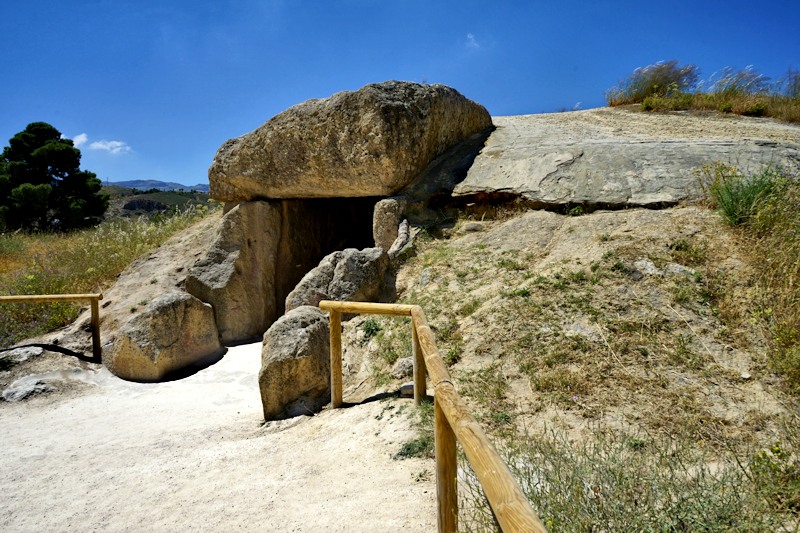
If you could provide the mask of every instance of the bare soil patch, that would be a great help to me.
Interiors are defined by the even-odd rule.
[[[588,438],[604,427],[629,433],[687,434],[701,445],[748,448],[779,440],[785,413],[791,412],[792,400],[781,392],[780,381],[766,366],[766,344],[755,319],[759,312],[750,299],[753,277],[744,242],[712,212],[695,206],[663,210],[632,209],[573,217],[538,211],[523,212],[507,220],[461,221],[446,238],[428,240],[397,274],[401,301],[423,305],[461,390],[487,425],[500,433],[523,428],[536,432],[546,427],[561,429],[576,439]],[[367,347],[378,380],[391,382],[379,354],[404,351],[405,325],[381,318],[379,338]],[[365,327],[356,320],[349,328]]]

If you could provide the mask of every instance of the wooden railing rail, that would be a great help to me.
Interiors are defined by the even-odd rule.
[[[98,301],[103,299],[103,295],[99,293],[93,294],[69,294],[47,295],[26,295],[0,296],[0,303],[30,303],[47,302],[70,301],[89,301],[91,306],[91,326],[93,349],[93,357],[99,361],[101,360],[102,350],[100,340],[99,309]]]
[[[424,399],[426,388],[426,369],[434,391],[434,420],[437,481],[438,527],[439,532],[453,533],[457,530],[458,503],[456,482],[457,472],[456,442],[460,442],[463,450],[483,489],[503,532],[546,532],[544,527],[508,468],[455,389],[446,366],[439,354],[434,337],[421,307],[414,305],[329,301],[319,302],[319,308],[330,313],[331,393],[333,408],[342,406],[342,370],[341,315],[347,313],[411,316],[412,322],[412,347],[414,358],[414,397],[418,404]]]

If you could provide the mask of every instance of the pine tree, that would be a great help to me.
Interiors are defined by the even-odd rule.
[[[67,230],[90,226],[100,222],[108,206],[108,195],[102,192],[101,183],[94,173],[79,169],[81,154],[70,139],[63,138],[58,130],[49,124],[42,122],[34,122],[10,139],[9,146],[5,147],[0,158],[0,229],[4,226],[11,229],[21,228],[37,230]]]

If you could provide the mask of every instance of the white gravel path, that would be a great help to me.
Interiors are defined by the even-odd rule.
[[[58,397],[44,395],[19,403],[0,403],[0,488],[0,531],[323,531],[327,532],[432,531],[436,528],[434,470],[433,461],[418,459],[397,461],[390,456],[415,434],[410,427],[412,400],[391,399],[264,425],[256,377],[260,364],[260,343],[232,348],[220,362],[188,378],[162,384],[139,384],[121,381],[104,370],[86,370],[81,378],[97,385],[81,393]]]

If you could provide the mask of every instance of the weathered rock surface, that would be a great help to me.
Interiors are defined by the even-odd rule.
[[[413,373],[413,357],[409,356],[398,359],[392,367],[390,373],[394,379],[400,379],[411,376]]]
[[[329,399],[330,356],[328,314],[315,307],[303,306],[290,311],[275,322],[264,335],[262,351],[262,366],[258,376],[265,420],[271,420],[315,412]]]
[[[174,371],[215,359],[223,354],[211,306],[186,293],[176,291],[159,296],[148,304],[144,310],[132,319],[119,331],[115,342],[103,355],[103,361],[110,371],[121,378],[139,381],[158,381]]]
[[[788,164],[800,162],[800,127],[766,121],[762,119],[676,116],[672,115],[635,113],[623,110],[603,108],[560,115],[536,115],[493,118],[497,128],[491,135],[463,181],[454,188],[454,196],[509,194],[542,206],[582,204],[610,207],[669,205],[691,197],[699,192],[694,169],[715,161],[733,164],[745,171],[755,171],[767,164]],[[744,138],[737,129],[745,132]]]
[[[44,351],[43,347],[31,346],[26,346],[5,350],[0,353],[0,368],[27,361],[27,360],[41,356]]]
[[[404,219],[398,226],[397,237],[387,252],[389,259],[393,260],[399,256],[402,252],[410,246],[412,237],[410,227],[408,221]]]
[[[223,343],[238,341],[254,337],[260,337],[268,326],[279,315],[276,303],[275,273],[278,266],[278,251],[281,234],[281,210],[278,204],[263,202],[247,202],[236,206],[225,214],[214,240],[190,270],[186,280],[186,291],[202,301],[212,305],[217,327]]]
[[[336,300],[367,301],[377,299],[380,294],[383,280],[389,261],[386,252],[380,248],[369,248],[362,250],[350,248],[341,251],[333,252],[324,258],[317,267],[309,272],[286,298],[286,311],[303,306],[317,306],[321,300]]]
[[[225,142],[217,153],[209,170],[211,196],[219,200],[235,202],[268,198],[302,198],[390,196],[417,178],[432,160],[459,142],[492,126],[491,118],[486,109],[447,86],[391,81],[366,86],[354,92],[342,92],[325,99],[307,101],[278,114],[253,132]]]
[[[386,198],[377,202],[374,208],[373,215],[373,237],[375,242],[375,246],[388,251],[391,247],[398,236],[398,227],[401,221],[406,202],[402,199],[396,198]]]
[[[26,376],[15,381],[7,388],[3,390],[0,396],[4,401],[11,402],[17,402],[27,399],[32,396],[53,391],[54,387],[39,376]]]
[[[136,381],[154,381],[167,372],[178,369],[177,365],[191,365],[214,357],[220,350],[219,339],[193,339],[186,330],[185,313],[174,313],[175,309],[167,306],[162,309],[166,314],[160,318],[151,306],[164,295],[179,295],[193,311],[187,311],[197,330],[217,337],[212,308],[182,291],[190,267],[202,254],[202,250],[215,240],[221,220],[219,214],[213,214],[170,239],[159,248],[135,261],[120,275],[114,285],[105,291],[100,310],[102,354],[103,364],[120,377]],[[91,354],[91,337],[88,331],[90,315],[87,310],[65,331],[43,337],[42,342],[59,344],[75,351]],[[164,345],[164,338],[147,340],[143,336],[149,331],[154,335],[176,335],[175,342]],[[153,351],[162,345],[166,351],[163,361],[155,362],[162,358]],[[151,329],[145,324],[149,320],[155,321]],[[140,364],[133,361],[138,357],[143,358]],[[200,350],[205,345],[207,352]]]

